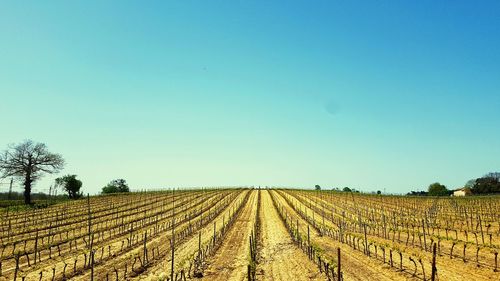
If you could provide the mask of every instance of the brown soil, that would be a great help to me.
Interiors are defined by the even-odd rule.
[[[498,280],[498,273],[493,272],[491,269],[482,267],[477,267],[474,261],[469,260],[469,261],[465,263],[459,258],[450,259],[445,253],[443,256],[438,256],[436,260],[436,265],[438,276],[442,280]],[[376,236],[367,235],[370,240],[375,241],[382,245],[385,243],[392,245],[397,245],[406,252],[418,254],[419,255],[430,261],[432,258],[432,254],[416,247],[408,246],[402,243],[393,242]],[[322,224],[321,215],[316,212],[315,220],[318,224]],[[315,211],[303,204],[300,206],[310,214]],[[325,224],[327,227],[336,228],[329,220],[325,220]],[[427,279],[431,269],[431,264],[426,264]],[[409,268],[413,267],[407,260],[404,265]],[[347,246],[346,247],[354,253],[360,253]],[[460,253],[461,249],[457,246],[455,252]],[[399,258],[395,257],[395,261],[399,261]],[[328,238],[325,240],[333,240]],[[386,267],[390,269],[387,265]]]
[[[324,250],[326,254],[331,253],[335,253],[338,246],[341,250],[342,269],[344,280],[383,280],[387,281],[394,280],[408,280],[408,277],[402,274],[392,270],[387,266],[360,253],[354,250],[348,246],[340,243],[328,237],[320,237],[313,229],[311,225],[310,228],[311,240],[313,244],[317,244]],[[288,214],[293,216],[294,220],[298,220],[301,233],[307,233],[308,222],[302,219],[285,201],[277,192],[272,191],[274,195],[278,198],[280,203],[284,205]]]
[[[262,224],[261,228],[262,238],[262,245],[261,258],[257,268],[259,280],[325,280],[325,277],[321,276],[318,270],[314,264],[310,262],[305,254],[295,246],[277,212],[272,203],[269,191],[263,190],[261,196],[262,203],[261,210],[261,218]]]
[[[249,238],[254,225],[257,206],[257,191],[253,190],[250,198],[237,220],[227,234],[222,245],[215,254],[213,258],[209,259],[209,267],[205,270],[203,280],[246,280],[247,276],[247,266],[249,262]]]
[[[175,249],[175,271],[184,266],[198,249],[198,236],[194,234],[194,236],[185,241]],[[168,276],[171,266],[171,258],[169,257],[165,260],[157,263],[148,268],[145,272],[131,279],[132,280],[161,280],[161,276]],[[237,206],[237,202],[245,197],[246,192],[242,192],[230,205],[230,206],[217,217],[208,225],[201,230],[202,236],[202,244],[204,244],[211,240],[213,235],[213,222],[216,222],[216,231],[220,230],[223,221],[227,219],[232,208]]]
[[[314,226],[323,226],[336,230],[337,226],[331,219],[322,217],[324,213],[320,208],[325,202],[324,209],[335,208],[349,212],[356,210],[321,197],[315,199],[307,194],[294,191],[260,190],[261,202],[260,211],[257,215],[258,190],[241,190],[227,201],[222,201],[212,193],[191,199],[179,197],[180,209],[175,213],[180,222],[175,229],[178,234],[200,219],[200,214],[188,221],[184,220],[191,211],[203,209],[203,217],[207,217],[208,209],[199,208],[202,201],[207,206],[224,206],[207,219],[200,227],[176,240],[175,257],[175,272],[189,268],[190,263],[198,252],[198,234],[201,233],[201,245],[208,245],[213,238],[214,226],[217,233],[248,193],[248,200],[242,207],[241,211],[220,240],[220,245],[207,260],[203,280],[247,280],[247,267],[250,261],[249,248],[249,237],[255,223],[256,216],[259,216],[261,224],[258,249],[257,280],[325,280],[325,275],[319,273],[317,266],[296,246],[272,201],[272,196],[282,206],[288,220],[292,220],[294,225],[298,222],[301,235],[305,237],[309,229],[312,244],[328,262],[334,262],[337,257],[337,248],[341,248],[343,280],[375,280],[379,281],[406,280],[424,280],[420,264],[416,276],[412,276],[413,265],[406,257],[410,255],[422,258],[427,280],[430,276],[430,265],[431,253],[422,250],[418,243],[405,245],[406,235],[400,242],[383,237],[376,233],[367,233],[368,240],[386,248],[386,259],[391,248],[394,254],[394,267],[384,263],[381,248],[375,254],[374,247],[370,248],[370,257],[333,237],[321,236]],[[119,232],[113,235],[105,234],[103,240],[97,240],[94,244],[95,249],[100,249],[105,246],[105,251],[96,253],[96,265],[94,269],[94,280],[107,280],[103,276],[111,272],[110,280],[114,280],[113,267],[120,268],[119,280],[142,280],[153,281],[166,280],[171,266],[171,256],[165,253],[171,248],[169,242],[172,234],[167,227],[156,235],[148,236],[147,244],[148,248],[159,247],[162,255],[151,260],[145,268],[132,272],[130,260],[142,252],[143,243],[136,243],[129,248],[121,250],[122,244],[129,236],[128,232]],[[83,269],[83,253],[89,252],[80,238],[77,251],[66,245],[61,246],[61,256],[53,249],[51,260],[45,251],[40,262],[36,265],[27,266],[24,255],[20,261],[20,267],[17,280],[21,280],[24,275],[26,281],[51,280],[53,268],[55,270],[54,280],[63,280],[62,272],[66,263],[66,272],[72,273],[75,259],[80,272],[75,276],[71,274],[69,280],[90,280],[90,268]],[[446,254],[451,242],[442,240],[443,255],[437,257],[438,280],[500,280],[498,272],[492,272],[493,253],[489,248],[481,249],[478,259],[488,261],[478,267],[474,255],[467,253],[465,263],[459,256],[452,259]],[[3,260],[0,281],[12,280],[15,263],[13,259]],[[134,233],[143,233],[154,228],[152,224],[142,224],[134,228]],[[122,204],[126,214],[134,211],[134,205],[127,205],[128,199],[119,199],[116,204]],[[103,224],[116,220],[115,216],[103,216],[94,222]],[[400,250],[406,255],[403,261],[403,270],[399,270],[400,257],[395,250]],[[30,235],[17,230],[16,234],[11,237],[21,240]],[[471,235],[467,249],[471,254],[475,246]],[[166,211],[160,222],[170,222],[170,214]],[[463,245],[454,247],[454,255],[461,255]],[[293,209],[292,204],[306,214],[308,221]],[[127,277],[122,277],[125,263],[129,266]],[[134,214],[129,218],[147,217],[145,213]],[[16,225],[22,225],[24,217],[20,216],[16,220]],[[10,253],[14,247],[8,246],[4,252],[4,256]],[[85,209],[81,207],[80,216],[86,216]],[[290,204],[285,200],[290,194],[292,199]],[[161,205],[155,205],[154,210],[162,209]],[[27,244],[28,249],[32,247],[33,240]],[[103,209],[99,214],[107,214],[107,210]],[[494,236],[491,241],[496,242],[499,238]],[[104,204],[96,201],[96,207]],[[145,195],[144,200],[153,200]],[[170,196],[165,196],[163,200],[169,200]],[[68,217],[66,221],[71,222],[72,218]],[[497,229],[495,223],[491,229]],[[355,234],[362,234],[355,229]],[[41,279],[39,273],[44,272]]]

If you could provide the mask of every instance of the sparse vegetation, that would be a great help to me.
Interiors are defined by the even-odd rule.
[[[41,209],[29,208],[2,210],[0,229],[0,280],[68,280],[135,280],[141,278],[156,280],[175,280],[203,278],[207,280],[241,280],[247,277],[254,281],[263,276],[272,280],[279,280],[283,271],[296,280],[332,280],[344,279],[367,280],[381,272],[390,280],[430,280],[433,275],[446,280],[456,277],[478,280],[497,279],[500,228],[498,217],[500,210],[500,197],[437,198],[433,197],[378,196],[351,192],[262,189],[204,189],[177,191],[135,193],[90,197],[86,200],[68,201]]]

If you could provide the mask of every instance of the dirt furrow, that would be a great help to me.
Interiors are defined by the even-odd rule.
[[[74,245],[71,251],[67,245],[61,247],[60,255],[53,249],[53,258],[50,259],[46,256],[42,259],[38,257],[41,261],[26,270],[27,262],[20,264],[20,269],[24,269],[27,279],[30,280],[30,278],[38,280],[40,271],[44,271],[43,280],[51,280],[50,268],[56,268],[56,274],[60,274],[65,262],[69,264],[68,268],[68,272],[71,271],[72,263],[74,259],[86,251],[84,247],[80,246],[80,250],[76,250]],[[115,233],[111,236],[106,237],[102,240],[94,242],[94,248],[97,249],[100,247],[111,247],[106,249],[106,254],[109,255],[109,251],[116,252],[120,249],[121,241],[128,236],[128,232],[122,232],[120,233]],[[11,262],[11,264],[4,262],[3,269],[4,269],[4,273],[13,272],[15,268],[15,263]],[[133,231],[139,232],[145,229],[150,229],[155,226],[150,222],[150,223],[140,226]],[[79,268],[83,266],[84,261],[79,261],[77,264]],[[169,218],[167,217],[160,220],[161,224]],[[84,245],[83,240],[79,240],[78,245]],[[179,202],[181,204],[186,204],[188,199]],[[211,196],[204,200],[209,200],[213,197]],[[186,212],[192,208],[183,210]],[[119,227],[115,225],[115,229]],[[43,255],[47,255],[44,251]],[[126,254],[125,252],[119,254]]]
[[[133,255],[140,251],[142,247],[142,243],[135,246],[126,253],[122,253],[118,256],[102,264],[96,265],[96,276],[99,274],[105,274],[105,272],[111,272],[113,266],[118,265],[122,263],[127,263]],[[160,240],[165,242],[160,242],[160,248],[162,251],[167,248],[171,248],[169,243],[171,236],[171,231],[165,231],[149,241],[148,245],[158,244]],[[84,274],[74,277],[75,280],[89,280],[90,272],[88,269]],[[190,222],[184,222],[176,226],[177,231],[187,228]],[[138,276],[142,277],[148,277],[149,274],[147,270]],[[232,206],[236,202],[238,198],[242,198],[240,193],[234,201],[228,206]],[[171,267],[164,267],[160,268],[162,272]],[[226,209],[221,213],[227,213],[230,207],[226,207]],[[194,223],[200,218],[198,215],[193,222]],[[176,251],[176,258],[181,257]],[[130,274],[127,277],[127,279],[131,279]],[[153,280],[157,280],[156,276]],[[151,266],[156,268],[153,264]],[[129,269],[129,273],[132,271]]]
[[[230,212],[232,213],[235,208],[237,208],[237,203],[245,197],[246,192],[242,192],[226,209],[209,224],[200,230],[202,239],[201,244],[204,244],[213,239],[214,221],[216,227],[216,231],[220,230],[224,221],[227,221]],[[179,267],[185,264],[191,256],[191,255],[197,251],[198,247],[198,235],[195,235],[177,246],[175,253],[175,271],[179,270]],[[161,276],[169,276],[171,265],[171,258],[169,257],[165,260],[157,263],[149,268],[141,274],[131,279],[134,280],[143,280],[141,281],[150,280],[161,280]]]
[[[249,260],[249,239],[255,220],[255,216],[257,208],[257,191],[253,190],[248,202],[244,208],[240,216],[228,232],[221,246],[214,256],[209,259],[209,265],[204,274],[203,280],[245,280],[247,275],[247,267]]]
[[[295,246],[289,234],[280,218],[278,213],[274,207],[268,190],[262,190],[262,206],[261,210],[262,224],[261,232],[262,234],[262,244],[261,259],[259,262],[258,270],[259,280],[324,280],[317,268],[312,262],[310,262],[305,254]]]
[[[447,255],[438,256],[436,260],[436,266],[438,270],[438,277],[447,280],[494,280],[499,276],[493,270],[486,268],[480,268],[476,266],[474,262],[464,262],[460,259],[457,258],[453,259],[449,259]],[[368,235],[368,238],[372,241],[377,241],[380,245],[389,244],[396,245],[401,248],[420,256],[425,257],[427,261],[429,261],[427,265],[430,267],[430,261],[432,257],[431,253],[422,250],[417,247],[407,246],[402,243],[394,242],[372,235]],[[310,214],[316,213],[315,220],[318,225],[322,223],[321,218],[321,214],[308,207],[307,204],[298,203]],[[337,228],[330,220],[325,220],[326,227]],[[310,202],[308,198],[302,197],[306,202]],[[411,268],[410,263],[404,266]],[[460,249],[455,251],[460,252]],[[430,269],[426,271],[429,273]]]
[[[407,280],[408,277],[391,270],[390,267],[382,264],[365,256],[361,253],[357,252],[346,245],[339,243],[328,237],[322,237],[318,235],[312,226],[310,228],[311,240],[322,248],[327,253],[334,253],[337,247],[341,247],[342,263],[342,269],[344,280],[378,280],[382,281],[401,280]],[[307,233],[307,227],[309,223],[301,218],[285,201],[278,192],[272,191],[278,200],[286,209],[288,214],[293,216],[297,220],[299,221],[299,228],[302,233]]]

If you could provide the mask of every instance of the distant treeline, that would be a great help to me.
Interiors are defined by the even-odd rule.
[[[32,193],[32,197],[34,200],[38,200],[59,199],[67,199],[68,195],[67,194],[57,195],[51,195],[44,193]],[[20,192],[11,192],[10,197],[9,199],[9,192],[0,192],[0,200],[24,200],[24,194]]]
[[[461,189],[468,195],[496,195],[500,194],[500,172],[495,172],[493,173],[489,173],[480,178],[474,179],[469,180]],[[406,195],[417,196],[447,196],[453,194],[454,190],[450,190],[445,186],[437,182],[430,185],[427,191],[411,191]]]
[[[24,204],[24,194],[19,192],[13,192],[9,194],[8,192],[0,192],[0,208],[7,207],[22,205]],[[59,201],[63,200],[68,199],[68,195],[63,195],[51,196],[45,193],[32,193],[32,198],[35,203],[42,201],[48,201],[50,200],[55,201]]]

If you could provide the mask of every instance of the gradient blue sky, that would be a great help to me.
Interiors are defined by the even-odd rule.
[[[84,192],[96,193],[111,179],[123,177],[135,189],[164,187],[257,185],[311,187],[318,183],[324,187],[348,186],[367,191],[382,190],[397,193],[426,188],[431,182],[438,181],[452,188],[491,171],[500,171],[500,1],[137,1],[87,1],[1,1],[0,9],[0,149],[28,138],[46,143],[52,151],[61,153],[68,163],[63,173],[77,174],[84,184]],[[34,190],[47,190],[55,176],[46,176]]]

